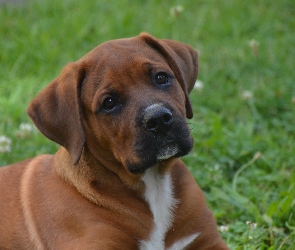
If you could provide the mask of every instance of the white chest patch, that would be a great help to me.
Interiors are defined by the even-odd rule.
[[[145,241],[141,241],[139,246],[140,250],[165,250],[165,237],[167,232],[171,226],[173,222],[173,211],[179,201],[173,196],[173,186],[170,174],[164,175],[160,175],[157,167],[152,168],[148,169],[142,179],[145,184],[146,188],[144,196],[149,205],[154,217],[154,228],[150,236],[149,240]],[[199,236],[199,232],[192,235],[176,241],[168,250],[179,250],[183,249],[195,240]]]
[[[149,205],[154,217],[154,228],[152,232],[148,241],[140,241],[140,250],[165,250],[165,241],[164,243],[165,236],[173,221],[173,210],[177,204],[178,201],[173,197],[172,183],[170,175],[160,175],[157,167],[156,166],[147,170],[142,179],[145,184],[146,188],[144,196]]]

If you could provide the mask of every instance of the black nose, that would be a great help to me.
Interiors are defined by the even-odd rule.
[[[164,133],[169,130],[173,122],[173,117],[172,112],[168,109],[164,107],[159,105],[154,107],[149,108],[149,107],[145,110],[143,119],[145,128],[149,131],[161,133]]]

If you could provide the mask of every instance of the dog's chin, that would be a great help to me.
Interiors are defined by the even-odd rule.
[[[177,144],[169,143],[170,144],[166,144],[164,147],[160,148],[159,153],[158,151],[157,157],[156,157],[158,161],[163,160],[164,160],[168,159],[176,155],[179,151],[179,146]]]
[[[129,172],[135,175],[138,174],[144,173],[145,171],[153,166],[154,166],[159,162],[156,160],[152,161],[151,160],[148,164],[144,163],[136,163],[138,164],[127,163],[127,168]]]
[[[166,160],[167,160],[173,157],[176,158],[181,157],[186,155],[191,151],[192,147],[192,143],[186,147],[184,148],[180,148],[180,146],[174,143],[168,143],[163,146],[163,147],[159,149],[155,156],[150,156],[143,159],[142,159],[140,163],[133,164],[129,162],[128,164],[127,162],[127,169],[133,174],[138,174],[142,173],[146,170],[154,166],[161,161]]]

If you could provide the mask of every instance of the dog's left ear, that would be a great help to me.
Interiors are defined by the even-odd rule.
[[[186,100],[186,115],[189,120],[193,117],[193,113],[191,103],[189,97],[189,93],[193,88],[198,75],[198,56],[197,51],[190,46],[186,44],[172,40],[158,39],[146,33],[141,33],[140,36],[146,43],[154,49],[158,51],[167,61],[169,65],[173,71],[183,90],[185,94]]]
[[[44,135],[67,149],[71,156],[73,163],[75,164],[79,161],[85,142],[85,136],[82,121],[82,113],[80,101],[80,93],[81,85],[85,76],[85,72],[78,63],[70,63],[65,66],[60,75],[42,90],[31,102],[27,110],[28,114],[36,126]]]

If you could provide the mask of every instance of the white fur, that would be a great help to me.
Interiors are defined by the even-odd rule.
[[[186,245],[187,246],[195,240],[200,234],[201,233],[196,233],[192,235],[184,238],[176,242],[170,247],[166,250],[180,250],[185,249]]]
[[[140,241],[140,250],[160,250],[165,249],[165,241],[164,243],[165,236],[173,221],[173,210],[178,201],[173,197],[172,183],[170,174],[164,175],[160,175],[159,171],[158,166],[154,166],[146,171],[146,172],[142,179],[145,184],[146,188],[144,196],[149,205],[154,217],[154,228],[152,232],[148,241]]]
[[[162,160],[167,159],[177,154],[179,150],[179,148],[176,144],[176,146],[171,145],[173,146],[167,146],[163,148],[160,149],[158,154],[157,156],[157,160]]]
[[[145,184],[146,188],[144,196],[149,205],[154,217],[154,228],[149,238],[149,240],[145,241],[141,241],[139,246],[140,250],[165,250],[165,237],[167,232],[171,226],[173,221],[173,211],[179,201],[174,197],[173,192],[173,185],[170,174],[160,175],[159,171],[158,166],[154,166],[146,171],[142,179]],[[184,238],[174,243],[168,250],[179,250],[183,249],[188,245],[194,241],[199,235],[199,232],[192,235]]]

